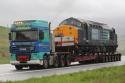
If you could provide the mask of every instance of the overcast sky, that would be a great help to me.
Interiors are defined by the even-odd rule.
[[[125,27],[124,29],[125,23],[125,0],[0,0],[0,25],[4,25],[5,26],[10,25],[13,21],[18,20],[42,19],[42,20],[51,21],[53,25],[53,26],[57,26],[57,24],[66,18],[71,17],[75,17],[84,19],[91,20],[108,24],[113,27],[115,27],[118,32],[124,33]]]

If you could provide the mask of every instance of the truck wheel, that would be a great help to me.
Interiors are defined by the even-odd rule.
[[[49,61],[47,56],[44,56],[43,61],[43,68],[47,69],[49,66]]]
[[[18,65],[15,65],[16,70],[22,70],[23,67]]]

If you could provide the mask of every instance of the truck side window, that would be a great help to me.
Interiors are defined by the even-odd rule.
[[[39,32],[39,39],[42,40],[44,39],[44,33],[41,29]]]

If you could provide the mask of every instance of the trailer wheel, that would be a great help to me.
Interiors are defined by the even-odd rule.
[[[41,68],[36,65],[31,65],[30,64],[29,69],[32,70],[38,69]]]
[[[112,57],[112,62],[114,62],[114,54]]]
[[[119,56],[117,56],[117,61],[119,61]]]
[[[116,56],[116,61],[118,61],[118,56]]]
[[[108,62],[108,56],[106,56],[106,62]]]
[[[116,60],[116,54],[114,60],[115,62]]]
[[[79,64],[84,64],[86,62],[84,61],[79,61]]]
[[[69,66],[71,62],[70,61],[70,56],[68,54],[65,58],[65,65],[68,67]]]
[[[22,70],[23,67],[19,65],[15,65],[16,70]]]
[[[60,58],[60,66],[62,67],[66,66],[65,65],[64,55],[61,55]]]
[[[111,56],[109,56],[109,62],[111,62]]]
[[[56,55],[54,62],[54,67],[58,67],[59,65],[58,55],[57,57]]]
[[[44,56],[43,59],[43,68],[47,69],[49,66],[49,61],[47,56]]]
[[[120,58],[117,60],[121,61],[121,55],[117,56]]]
[[[102,61],[103,63],[106,62],[105,59],[107,57],[103,56]]]
[[[113,62],[113,56],[111,56],[111,62]]]
[[[119,55],[119,61],[121,61],[121,55]]]

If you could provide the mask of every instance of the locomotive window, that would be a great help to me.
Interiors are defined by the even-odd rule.
[[[95,24],[96,28],[100,28],[96,25]]]
[[[64,20],[64,21],[59,24],[61,25],[68,24],[68,20]]]
[[[92,40],[99,40],[99,34],[100,34],[98,29],[92,29]]]
[[[65,20],[67,21],[64,23],[69,24],[73,25],[73,20]]]
[[[99,28],[102,28],[102,26],[99,26]]]
[[[93,25],[93,27],[96,27],[96,25]]]
[[[102,39],[105,40],[109,40],[110,38],[110,32],[108,30],[104,30],[102,35]]]
[[[88,24],[90,25],[91,28],[92,26],[92,24]]]
[[[81,27],[81,23],[77,21],[76,20],[76,24],[74,24],[78,27]]]
[[[69,24],[73,25],[74,24],[73,20],[68,19],[64,21],[60,24]]]

